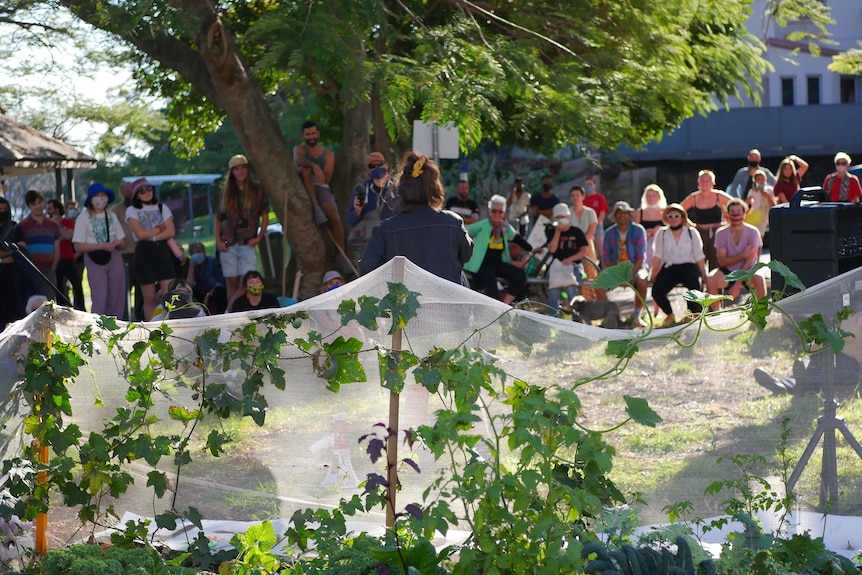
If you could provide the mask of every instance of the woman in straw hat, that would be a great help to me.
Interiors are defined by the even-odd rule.
[[[214,229],[223,274],[227,283],[227,296],[230,301],[238,289],[240,279],[246,272],[255,270],[257,266],[256,247],[264,238],[268,224],[269,205],[262,186],[253,180],[246,156],[239,154],[232,157],[229,162],[229,169],[222,192]]]
[[[662,220],[665,225],[659,229],[655,236],[652,262],[650,268],[650,279],[653,283],[652,296],[666,316],[663,324],[668,326],[676,322],[668,294],[675,286],[681,284],[689,289],[701,289],[701,281],[706,281],[705,259],[701,237],[694,228],[694,224],[689,220],[685,209],[679,203],[672,203],[665,208],[662,215]],[[688,310],[691,314],[701,313],[701,306],[692,302],[687,302]]]

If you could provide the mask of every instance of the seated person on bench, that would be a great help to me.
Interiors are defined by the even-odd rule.
[[[525,298],[527,294],[527,280],[524,270],[512,265],[508,247],[509,242],[515,242],[524,249],[533,251],[532,247],[506,220],[506,198],[495,194],[488,202],[489,217],[467,226],[468,234],[474,239],[474,249],[472,257],[464,266],[464,270],[473,274],[481,289],[490,297],[509,303]],[[498,276],[510,282],[502,296],[497,285]]]
[[[726,224],[717,230],[715,236],[715,247],[719,268],[710,271],[707,281],[708,292],[714,294],[725,288],[734,299],[738,298],[742,287],[739,282],[728,283],[724,278],[727,274],[740,269],[747,270],[754,266],[759,260],[762,244],[762,240],[758,228],[744,222],[748,207],[745,201],[735,198],[728,203],[725,209]],[[761,275],[752,276],[750,287],[758,298],[764,298],[766,294],[765,280]],[[710,306],[712,310],[719,310],[722,302],[716,302]]]
[[[571,224],[571,215],[567,204],[559,203],[553,207],[554,224],[546,226],[546,234],[548,241],[546,245],[553,258],[548,274],[549,283],[548,290],[548,305],[556,314],[559,310],[559,299],[564,290],[567,295],[569,301],[578,294],[578,283],[574,268],[587,253],[589,243],[585,234],[581,229]]]

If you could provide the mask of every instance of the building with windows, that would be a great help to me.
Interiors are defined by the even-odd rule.
[[[762,38],[767,48],[766,56],[775,69],[764,76],[760,106],[756,106],[749,100],[731,102],[729,108],[688,119],[676,130],[665,135],[662,140],[638,150],[623,147],[618,150],[623,158],[639,166],[657,166],[659,182],[672,199],[678,199],[696,188],[696,171],[709,167],[716,172],[719,189],[727,186],[737,169],[745,164],[747,153],[753,147],[762,152],[762,164],[774,171],[785,156],[796,153],[812,165],[803,185],[820,184],[827,173],[832,172],[832,158],[837,151],[845,151],[854,157],[854,163],[862,163],[862,78],[843,76],[828,69],[834,55],[847,49],[858,48],[862,33],[862,0],[825,0],[835,21],[829,28],[833,44],[823,44],[818,55],[811,53],[807,42],[795,42],[787,38],[792,32],[813,29],[811,22],[799,21],[780,29],[773,20],[765,30],[763,18],[767,0],[754,0],[748,26],[749,33]]]

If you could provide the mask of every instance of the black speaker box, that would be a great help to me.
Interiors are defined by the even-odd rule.
[[[862,205],[854,203],[801,201],[798,205],[784,204],[773,207],[769,212],[770,259],[782,262],[796,274],[804,285],[808,287],[856,268],[862,266]],[[772,273],[772,290],[782,290],[785,284],[783,276]],[[795,290],[787,289],[788,294]]]

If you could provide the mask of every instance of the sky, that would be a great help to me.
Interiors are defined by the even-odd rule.
[[[57,136],[87,153],[91,153],[104,126],[75,122],[62,113],[63,105],[88,100],[98,103],[108,103],[117,97],[121,87],[131,81],[131,72],[128,68],[89,63],[84,67],[80,63],[87,50],[103,52],[102,47],[112,40],[103,33],[89,29],[83,24],[71,22],[52,12],[47,22],[73,32],[71,38],[58,40],[55,45],[49,44],[53,37],[48,33],[36,31],[24,32],[11,25],[0,25],[0,38],[4,39],[0,49],[0,105],[12,119],[39,127],[48,134]]]

